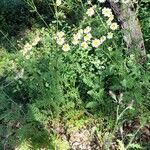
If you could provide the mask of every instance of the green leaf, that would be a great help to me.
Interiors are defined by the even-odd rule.
[[[98,102],[94,101],[90,101],[92,102],[88,102],[86,105],[86,108],[94,108],[98,106]]]
[[[133,143],[128,146],[131,148],[138,149],[142,149],[142,148],[139,144],[135,143]]]

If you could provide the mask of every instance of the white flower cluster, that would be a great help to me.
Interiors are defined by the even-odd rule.
[[[65,33],[62,31],[58,31],[56,34],[55,40],[56,38],[56,43],[61,46],[62,46],[62,50],[65,51],[65,52],[70,50],[70,48],[69,44],[65,43],[65,37],[64,39]]]
[[[92,28],[88,26],[84,29],[80,29],[76,34],[73,34],[73,38],[72,43],[75,45],[79,44],[79,43],[82,45],[80,46],[84,49],[87,49],[88,48],[88,44],[92,37],[91,32],[90,34],[91,29]],[[81,44],[80,41],[83,37],[83,42],[82,40]]]
[[[33,53],[31,50],[32,48],[38,44],[41,39],[39,36],[40,35],[36,35],[32,41],[31,45],[30,43],[26,43],[24,46],[22,51],[21,51],[23,56],[25,56],[26,60],[27,58],[28,60]]]
[[[92,27],[88,26],[84,29],[80,29],[77,33],[73,35],[73,42],[72,43],[75,45],[77,45],[79,42],[82,49],[87,49],[89,46],[89,44],[93,44],[91,45],[96,48],[101,44],[100,41],[101,40],[95,39],[92,40],[92,37],[93,39],[91,32],[90,34],[91,28]],[[77,42],[74,43],[75,40]],[[80,40],[82,41],[79,41]]]
[[[108,19],[106,23],[108,24],[106,25],[109,25],[111,30],[116,30],[118,28],[118,24],[116,22],[112,22],[114,18],[114,14],[113,16],[111,9],[109,8],[104,7],[102,10],[102,14],[106,17],[108,17]]]
[[[94,58],[93,56],[90,60],[90,61],[98,70],[102,70],[106,68],[105,67],[104,65],[107,60],[106,58],[106,61],[104,57],[103,59],[96,56]]]
[[[112,32],[108,32],[106,36],[104,35],[99,38],[94,38],[90,32],[91,32],[91,28],[92,27],[88,26],[86,28],[78,30],[78,32],[73,34],[72,40],[72,44],[74,45],[78,45],[81,46],[82,49],[89,49],[87,48],[91,45],[93,48],[97,48],[107,40],[105,39],[109,39],[113,38],[113,34]],[[60,46],[62,46],[62,50],[65,51],[69,51],[70,49],[70,45],[65,43],[65,41],[64,37],[65,33],[61,31],[59,32],[57,32],[56,35],[57,35],[55,39],[56,39],[56,43]]]
[[[64,37],[65,33],[61,31],[59,32],[57,32],[56,35],[56,41],[58,45],[63,45],[65,42],[65,38]]]
[[[110,8],[108,8],[104,7],[102,10],[102,14],[106,17],[108,17],[108,19],[106,23],[110,26],[110,29],[115,30],[119,27],[118,26],[116,22],[112,22],[114,18],[114,16]],[[90,17],[94,15],[95,14],[95,10],[96,6],[94,7],[95,6],[91,7],[88,9],[87,8],[86,14]],[[102,0],[101,1],[102,3]],[[104,0],[103,1],[104,3]]]
[[[79,45],[82,49],[87,49],[92,46],[93,48],[97,48],[102,44],[108,39],[109,39],[113,38],[113,34],[112,32],[108,32],[107,35],[104,35],[98,38],[92,36],[91,31],[91,27],[89,26],[86,27],[82,29],[80,29],[75,33],[74,33],[71,39],[71,43],[75,46]],[[114,31],[115,30],[118,28],[118,24],[115,22],[113,22],[114,18],[114,16],[110,8],[103,7],[105,8],[102,9],[102,13],[104,17],[108,18],[106,22],[110,29]],[[57,32],[56,35],[55,40],[56,38],[56,43],[60,46],[61,46],[63,51],[69,51],[70,49],[70,45],[65,42],[65,37],[64,39],[65,33],[61,31]],[[87,9],[86,14],[88,17],[92,17],[96,12],[96,10],[97,6],[95,5]],[[99,0],[99,2],[106,2],[103,0]]]

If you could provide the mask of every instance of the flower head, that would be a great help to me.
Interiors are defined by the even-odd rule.
[[[57,38],[61,38],[66,34],[62,31],[58,31],[56,34]]]
[[[83,32],[83,29],[79,29],[81,30],[78,30],[78,34],[83,34],[84,30]]]
[[[78,32],[78,33],[73,35],[73,39],[76,40],[78,40],[82,38],[82,34]]]
[[[95,13],[93,8],[92,7],[88,9],[86,13],[87,15],[91,17],[93,14],[94,16],[94,12]]]
[[[80,42],[77,40],[73,39],[72,43],[75,45],[76,45]]]
[[[87,2],[90,6],[92,4],[91,0],[88,0]]]
[[[35,36],[35,37],[32,42],[32,46],[36,46],[41,39],[39,36]]]
[[[103,3],[107,0],[98,0],[98,2]]]
[[[92,46],[96,48],[101,44],[100,40],[99,39],[95,39],[93,40],[92,41]]]
[[[84,33],[86,33],[86,34],[90,32],[91,31],[91,27],[89,26],[88,26],[84,29]]]
[[[106,22],[108,26],[110,26],[112,22],[109,18]]]
[[[64,38],[58,38],[56,42],[57,42],[58,45],[63,45],[65,41]]]
[[[95,9],[97,8],[97,5],[93,5],[92,8]]]
[[[81,46],[83,49],[87,49],[88,48],[88,44],[86,42],[82,42],[81,45]]]
[[[16,80],[24,77],[24,71],[25,73],[24,68],[22,68],[22,69],[18,71],[14,79]]]
[[[108,50],[111,51],[112,51],[112,47],[108,47]]]
[[[70,50],[70,48],[69,44],[64,44],[62,48],[62,50],[66,52]]]
[[[110,39],[113,37],[113,33],[112,32],[108,32],[107,34],[107,38]]]
[[[31,50],[32,48],[32,44],[27,43],[24,45],[24,49],[26,52]]]
[[[100,39],[100,43],[102,44],[106,39],[106,36],[102,36]]]
[[[120,1],[118,0],[111,0],[112,2],[117,3]]]
[[[132,0],[122,0],[122,3],[127,4]]]
[[[106,20],[107,25],[111,25],[112,22],[114,18],[114,15],[111,15],[107,21]]]
[[[114,19],[114,15],[113,14],[109,16],[109,20],[113,21],[112,20]]]
[[[112,12],[110,8],[108,8],[104,7],[102,10],[102,14],[107,17],[110,17],[112,14]]]
[[[88,34],[84,36],[84,41],[90,41],[92,37],[92,36],[89,32]]]
[[[61,5],[61,0],[56,0],[56,5],[59,6]]]
[[[117,23],[113,23],[110,25],[110,29],[115,30],[118,28],[118,24]]]

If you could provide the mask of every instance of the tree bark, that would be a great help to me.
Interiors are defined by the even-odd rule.
[[[139,22],[139,21],[136,14],[135,9],[132,2],[130,2],[127,4],[115,3],[111,0],[109,0],[110,5],[116,16],[118,21],[121,25],[121,27],[123,30],[123,38],[126,44],[127,48],[132,49],[136,49],[140,56],[139,61],[142,65],[146,60],[146,52],[144,44],[143,36]]]

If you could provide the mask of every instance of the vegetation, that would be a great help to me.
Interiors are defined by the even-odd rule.
[[[150,131],[149,119],[150,84],[150,14],[149,10],[150,2],[149,0],[132,1],[142,29],[146,52],[146,59],[143,64],[139,62],[139,50],[127,47],[126,43],[123,39],[123,30],[120,23],[112,10],[108,1],[102,0],[95,1],[69,0],[23,0],[0,0],[0,18],[1,22],[0,27],[0,149],[9,150],[59,150],[80,149],[82,150],[93,149],[91,144],[94,140],[94,150],[99,149],[105,150],[110,149],[124,150],[141,149],[145,150],[149,149]],[[79,136],[84,132],[81,139],[85,139],[89,136],[90,143],[81,144],[83,140],[79,140]],[[120,4],[128,7],[129,1],[121,0]],[[77,133],[78,140],[75,138]],[[73,143],[79,143],[77,146]],[[90,145],[91,147],[83,147]]]

